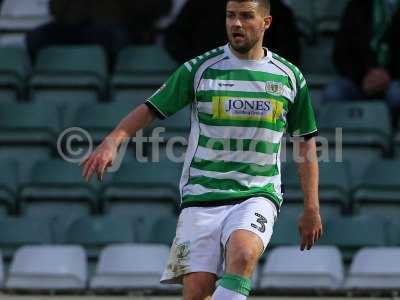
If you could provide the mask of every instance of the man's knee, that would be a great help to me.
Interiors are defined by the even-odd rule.
[[[226,268],[226,272],[229,273],[242,275],[250,277],[254,269],[257,264],[258,259],[262,252],[264,247],[263,242],[255,233],[244,230],[238,230],[233,233],[229,239],[227,246],[226,253],[227,264]]]
[[[198,272],[194,273],[191,273],[184,276],[183,281],[184,288],[183,291],[183,300],[204,300],[212,296],[215,289],[216,275],[214,274],[203,272]]]
[[[230,254],[230,264],[236,267],[237,268],[244,269],[252,266],[257,263],[258,258],[260,253],[253,248],[238,248]]]

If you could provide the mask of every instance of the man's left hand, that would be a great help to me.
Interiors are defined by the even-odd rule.
[[[299,220],[299,230],[301,237],[301,244],[300,248],[303,252],[305,249],[310,250],[315,243],[321,238],[323,232],[321,218],[319,211],[309,211],[305,210],[303,214]]]

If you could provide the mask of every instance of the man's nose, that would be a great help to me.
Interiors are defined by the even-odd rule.
[[[242,22],[241,24],[240,18],[235,18],[233,22],[233,26],[238,27],[242,27]]]

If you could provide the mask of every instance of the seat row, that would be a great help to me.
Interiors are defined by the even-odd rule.
[[[44,245],[40,246],[24,246],[17,251],[11,265],[7,278],[3,277],[3,267],[0,259],[0,285],[9,290],[33,291],[38,290],[50,292],[60,290],[65,291],[69,290],[80,291],[87,289],[99,293],[128,290],[145,290],[180,291],[180,285],[161,285],[159,282],[169,257],[169,248],[164,245],[154,244],[150,245],[142,244],[114,244],[106,247],[102,250],[93,275],[89,275],[86,253],[82,247],[73,245],[67,246]],[[296,247],[277,247],[270,251],[264,264],[259,265],[252,279],[253,293],[260,294],[264,291],[278,290],[293,291],[305,290],[324,291],[346,290],[350,291],[359,290],[397,290],[400,284],[400,247],[363,248],[357,252],[347,273],[344,267],[339,249],[334,246],[316,246],[311,252],[302,252]]]
[[[60,92],[67,91],[74,92],[78,95],[82,93],[92,99],[103,99],[109,86],[113,92],[119,90],[125,91],[136,87],[145,88],[158,88],[176,67],[176,63],[170,58],[163,48],[156,46],[134,46],[123,49],[118,57],[114,73],[111,77],[108,73],[105,51],[100,47],[87,45],[89,46],[55,46],[41,50],[33,67],[31,67],[26,54],[23,49],[10,47],[0,48],[0,92],[1,98],[11,100],[23,97],[28,93],[33,100],[39,97],[50,97],[56,91]]]
[[[58,213],[51,216],[45,214],[25,215],[17,217],[0,217],[0,247],[6,259],[10,259],[18,247],[26,245],[49,244],[77,244],[85,247],[90,258],[96,259],[101,249],[111,243],[159,243],[170,245],[175,235],[177,220],[176,216],[158,214],[149,208],[145,211],[128,211],[124,214],[109,213],[104,215],[93,216],[64,211]],[[319,242],[320,245],[334,245],[340,248],[346,263],[350,262],[356,251],[363,247],[400,246],[400,225],[393,220],[369,214],[351,216],[323,218],[324,235]],[[274,232],[269,247],[300,245],[300,237],[298,231],[298,215],[281,214],[278,218],[274,228]]]
[[[9,214],[34,213],[38,211],[56,211],[62,207],[67,207],[88,213],[123,212],[127,210],[139,210],[145,204],[157,211],[174,214],[180,199],[178,188],[182,164],[167,160],[163,153],[159,162],[138,162],[133,155],[124,154],[128,157],[111,173],[107,173],[101,183],[93,177],[91,183],[86,183],[82,176],[82,168],[75,163],[71,163],[60,159],[46,159],[36,161],[31,169],[25,176],[25,180],[21,180],[24,170],[24,165],[12,160],[0,160],[0,212],[4,215]],[[396,219],[400,212],[400,180],[398,176],[392,176],[400,169],[400,160],[377,160],[369,165],[363,177],[357,180],[351,177],[346,163],[320,163],[320,175],[319,186],[322,216],[338,216],[343,214],[372,212],[376,214]],[[303,204],[303,195],[297,172],[297,166],[293,163],[283,164],[282,173],[282,178],[284,193],[284,205],[282,209],[283,213],[301,213]],[[27,157],[32,160],[32,155]]]

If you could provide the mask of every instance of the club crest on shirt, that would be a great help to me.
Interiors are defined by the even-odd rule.
[[[277,96],[282,96],[283,94],[283,84],[279,82],[273,81],[267,81],[266,84],[266,92],[272,95]]]

